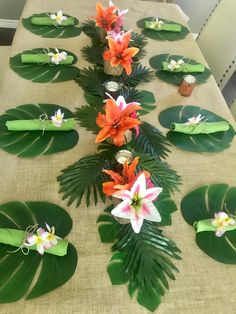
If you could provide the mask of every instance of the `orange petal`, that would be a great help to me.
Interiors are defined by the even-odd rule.
[[[128,179],[129,182],[133,180],[134,180],[135,176],[135,172],[137,165],[139,161],[139,157],[136,157],[129,166],[127,163],[126,166],[124,168],[124,174]]]
[[[130,59],[131,58],[136,55],[139,51],[139,48],[133,47],[129,48],[127,48],[127,49],[123,51],[122,56],[124,58]]]
[[[106,105],[105,109],[106,113],[106,119],[109,125],[113,125],[115,122],[116,124],[120,121],[121,115],[121,111],[120,109],[112,99],[107,99],[106,101]]]
[[[112,136],[114,143],[114,145],[118,146],[122,146],[124,143],[124,130],[118,130],[115,135]]]
[[[105,170],[107,169],[103,170],[102,171],[111,176],[111,178],[115,181],[116,185],[117,183],[121,183],[123,181],[122,176],[118,173],[111,170]]]
[[[110,182],[106,182],[102,184],[103,186],[103,190],[104,194],[108,195],[109,196],[110,196],[116,192],[118,190],[114,188],[115,184],[113,181],[108,181]]]
[[[99,143],[103,141],[109,137],[111,136],[112,130],[110,126],[106,126],[101,130],[100,130],[96,138],[95,143]]]
[[[131,104],[127,107],[121,112],[121,116],[123,117],[127,117],[130,116],[131,113],[135,111],[137,111],[143,108],[140,108],[142,107],[136,104]]]
[[[137,119],[129,117],[124,117],[120,122],[119,126],[119,130],[121,130],[125,131],[129,129],[131,129],[141,124],[141,121]]]
[[[104,115],[99,112],[97,117],[96,120],[96,124],[100,127],[104,127],[106,124],[106,119],[105,115]]]

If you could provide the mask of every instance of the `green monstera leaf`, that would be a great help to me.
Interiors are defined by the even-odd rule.
[[[36,251],[30,251],[26,256],[19,250],[13,254],[13,252],[17,248],[9,245],[0,244],[0,262],[1,266],[0,275],[0,303],[7,303],[14,302],[22,298],[31,299],[45,294],[59,287],[65,283],[71,278],[75,271],[77,263],[77,254],[76,250],[72,244],[68,245],[67,255],[61,257],[46,253],[42,256]],[[72,227],[72,221],[68,213],[63,209],[55,204],[43,202],[28,202],[24,203],[18,202],[13,202],[0,205],[0,228],[5,228],[25,230],[29,226],[37,224],[41,227],[45,228],[45,222],[55,227],[56,234],[62,238],[66,237],[69,233]],[[31,286],[34,279],[35,283]]]
[[[138,27],[143,29],[142,32],[143,36],[144,34],[145,36],[155,40],[166,41],[175,41],[180,40],[186,37],[186,36],[189,32],[188,28],[182,25],[181,26],[181,31],[179,32],[159,31],[157,31],[149,29],[144,29],[145,27],[145,21],[151,21],[156,18],[154,17],[147,17],[137,21],[137,25]],[[161,18],[162,21],[167,24],[179,24],[179,23]]]
[[[0,148],[9,153],[18,155],[18,157],[34,157],[40,155],[46,155],[55,153],[73,148],[77,144],[79,137],[76,130],[66,131],[52,131],[48,132],[36,131],[8,131],[6,125],[6,121],[17,120],[38,119],[42,115],[52,116],[59,108],[63,112],[65,118],[71,118],[74,116],[72,112],[66,108],[53,104],[40,104],[36,105],[32,104],[25,104],[12,109],[7,110],[4,114],[0,116]]]
[[[234,216],[236,215],[236,187],[231,187],[226,184],[215,184],[203,186],[191,192],[182,199],[181,206],[182,215],[188,224],[192,225],[201,220],[214,218],[215,213],[222,211]],[[236,229],[231,231],[226,231],[221,237],[217,237],[214,231],[205,231],[196,233],[196,242],[200,249],[207,254],[207,255],[220,262],[228,264],[236,264]]]
[[[77,26],[79,22],[78,19],[74,18],[74,25],[70,26],[64,26],[64,27],[59,25],[55,26],[54,25],[50,26],[39,25],[35,25],[31,23],[31,18],[34,17],[46,17],[50,15],[51,13],[47,12],[47,13],[34,14],[31,16],[22,20],[23,26],[28,30],[34,34],[46,38],[66,38],[75,37],[81,34],[81,29]],[[64,14],[64,16],[70,17],[72,16],[68,15]]]
[[[77,67],[73,66],[77,61],[77,57],[72,53],[63,49],[59,49],[60,52],[63,51],[67,52],[68,55],[72,55],[74,58],[72,65],[64,65],[58,64],[60,65],[42,64],[29,64],[21,62],[21,53],[28,54],[36,54],[45,53],[45,48],[35,48],[37,49],[28,50],[18,54],[10,58],[10,65],[11,69],[24,79],[31,80],[32,82],[43,83],[49,83],[49,82],[53,83],[66,81],[71,80],[78,76],[80,72]],[[49,49],[54,51],[54,48],[49,48]]]
[[[205,71],[201,73],[192,73],[194,72],[189,73],[177,72],[179,73],[174,72],[162,71],[162,63],[163,61],[170,62],[171,58],[177,61],[181,59],[186,63],[191,64],[197,64],[199,63],[194,60],[180,55],[160,54],[162,55],[157,55],[153,57],[149,60],[151,67],[152,67],[157,70],[156,72],[156,76],[162,80],[166,82],[174,85],[178,85],[182,82],[183,78],[184,75],[189,74],[193,75],[196,79],[196,83],[199,84],[205,83],[211,74],[210,70],[206,67],[205,66]]]
[[[191,135],[178,132],[169,131],[167,134],[167,138],[171,143],[179,148],[187,151],[200,152],[220,152],[230,147],[230,145],[234,137],[235,133],[231,125],[229,130],[224,132],[219,132],[208,134],[201,134]],[[207,119],[207,122],[214,122],[226,120],[221,117],[208,110],[195,106],[175,106],[167,109],[161,112],[159,116],[159,120],[162,126],[166,128],[170,128],[172,122],[181,123],[185,123],[190,118],[199,114],[200,114],[206,118],[203,119]]]

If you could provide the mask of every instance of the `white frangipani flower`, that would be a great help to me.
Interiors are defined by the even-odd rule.
[[[192,117],[187,120],[189,121],[184,124],[189,125],[193,125],[198,124],[203,121],[201,120],[205,118],[204,117],[203,115],[202,117],[200,113],[199,115],[195,117],[195,116]]]
[[[64,11],[60,10],[55,14],[50,14],[50,18],[56,21],[56,23],[60,25],[65,20],[67,20],[67,17],[65,16],[63,16],[63,12]]]
[[[59,108],[55,113],[55,115],[53,116],[51,116],[51,120],[53,125],[56,127],[61,127],[62,123],[67,120],[62,119],[64,118],[64,112],[63,114]]]
[[[50,57],[50,61],[54,64],[58,65],[60,62],[66,60],[67,56],[67,52],[64,51],[60,52],[59,51],[56,47],[55,49],[55,52],[49,52],[48,55]]]
[[[221,237],[225,232],[225,227],[232,225],[233,225],[236,223],[235,219],[231,218],[229,215],[224,212],[220,211],[222,212],[215,213],[215,218],[211,220],[212,225],[216,227],[217,228],[215,234],[217,237]]]
[[[155,27],[159,28],[159,30],[164,23],[163,21],[158,19],[158,17],[156,17],[155,20]]]
[[[177,61],[176,62],[173,58],[169,63],[168,65],[168,69],[170,69],[170,71],[173,71],[180,68],[181,65],[185,63],[182,59],[181,59]]]
[[[37,250],[40,255],[43,255],[46,248],[47,249],[52,246],[51,245],[49,241],[47,240],[48,232],[47,232],[42,228],[38,228],[36,232],[36,234],[29,234],[26,239],[24,243],[24,244],[26,247],[36,245]]]

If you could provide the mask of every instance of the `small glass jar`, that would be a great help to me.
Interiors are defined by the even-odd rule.
[[[196,83],[196,78],[194,76],[190,75],[185,75],[183,78],[183,79],[179,88],[179,93],[183,96],[190,96],[192,93],[194,87]]]
[[[112,81],[107,81],[104,83],[105,91],[105,95],[104,95],[105,97],[107,93],[108,94],[114,98],[115,99],[117,99],[120,94],[121,85],[118,82],[114,81],[110,80]]]
[[[119,151],[115,154],[116,161],[123,166],[126,161],[129,165],[132,162],[133,158],[133,154],[128,150],[121,150]]]

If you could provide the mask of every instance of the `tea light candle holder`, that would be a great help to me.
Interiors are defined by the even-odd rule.
[[[190,96],[192,93],[194,87],[196,83],[196,78],[194,76],[190,75],[185,75],[183,78],[183,79],[179,88],[179,93],[183,96]]]
[[[131,163],[133,159],[133,155],[130,151],[126,150],[122,150],[118,151],[115,155],[115,157],[118,163],[122,165],[126,162],[129,164]]]
[[[117,99],[120,93],[121,86],[118,82],[114,81],[110,80],[112,81],[106,81],[104,84],[105,90],[105,94],[107,93],[113,97],[115,99]]]

